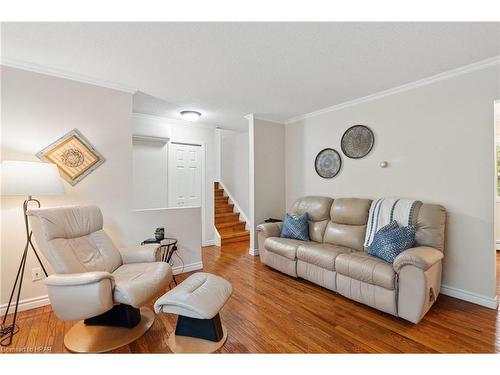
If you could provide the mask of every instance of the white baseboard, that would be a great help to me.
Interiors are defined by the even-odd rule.
[[[498,309],[498,301],[497,297],[493,298],[460,289],[444,285],[441,285],[441,293],[445,295],[463,300],[477,304],[486,307],[493,309]]]
[[[212,246],[216,245],[216,240],[214,239],[215,240],[211,240],[203,241],[202,244],[203,248],[205,246]]]
[[[253,256],[257,256],[259,255],[259,251],[260,250],[256,249],[249,248],[249,254]]]
[[[216,229],[214,225],[215,237],[215,246],[216,246],[220,247],[221,245],[221,238],[219,233],[217,229],[217,227]]]
[[[21,300],[19,301],[18,312],[32,309],[48,305],[51,303],[49,302],[48,295],[45,295],[32,298]],[[0,315],[4,315],[6,311],[8,303],[4,304],[0,305]],[[14,306],[11,306],[9,313],[14,313]]]
[[[189,264],[182,266],[177,266],[172,269],[174,275],[177,275],[182,273],[189,272],[201,269],[203,269],[203,265],[202,261],[198,262],[197,262]]]

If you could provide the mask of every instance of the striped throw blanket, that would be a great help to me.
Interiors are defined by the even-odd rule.
[[[394,220],[398,223],[399,226],[407,226],[414,223],[414,219],[417,214],[422,202],[417,200],[394,198],[381,198],[373,201],[370,208],[364,246],[368,247],[372,242],[376,232],[380,229]]]

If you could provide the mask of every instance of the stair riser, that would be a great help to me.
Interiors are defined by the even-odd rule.
[[[238,216],[230,216],[226,217],[216,218],[215,221],[216,224],[223,223],[229,223],[233,222],[238,223],[239,219],[239,214],[236,215]]]
[[[216,211],[215,209],[216,214],[223,213],[228,213],[233,212],[233,207],[229,206],[224,206],[226,207],[216,207]]]
[[[232,209],[234,206],[234,204],[231,204],[227,201],[215,201],[215,208],[222,208],[230,206]]]
[[[245,222],[238,222],[238,223],[216,223],[216,228],[221,231],[229,228],[236,231],[237,230],[244,230],[246,225],[245,226]],[[225,224],[226,224],[228,225],[226,226]]]
[[[249,234],[250,233],[246,229],[242,229],[236,230],[232,228],[224,228],[219,230],[220,237],[223,239],[226,239],[234,237],[244,236]]]
[[[249,242],[249,235],[246,235],[246,236],[230,238],[231,239],[221,239],[221,246],[222,246],[233,243],[240,242]]]
[[[234,204],[230,204],[227,202],[215,202],[215,207],[216,209],[220,208],[224,208],[229,207],[232,209],[234,208]]]

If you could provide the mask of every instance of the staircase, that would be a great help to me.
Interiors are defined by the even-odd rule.
[[[224,195],[224,189],[220,188],[219,183],[215,181],[214,186],[214,196],[215,218],[215,226],[221,238],[221,248],[225,245],[235,243],[242,244],[246,243],[249,244],[250,235],[249,231],[245,229],[246,223],[245,221],[240,221],[239,216],[240,216],[239,212],[234,212],[234,204],[229,203],[229,197]]]

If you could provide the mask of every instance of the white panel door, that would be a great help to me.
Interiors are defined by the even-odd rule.
[[[201,161],[201,146],[171,142],[169,146],[169,207],[196,206],[201,206],[201,172],[202,168]]]

